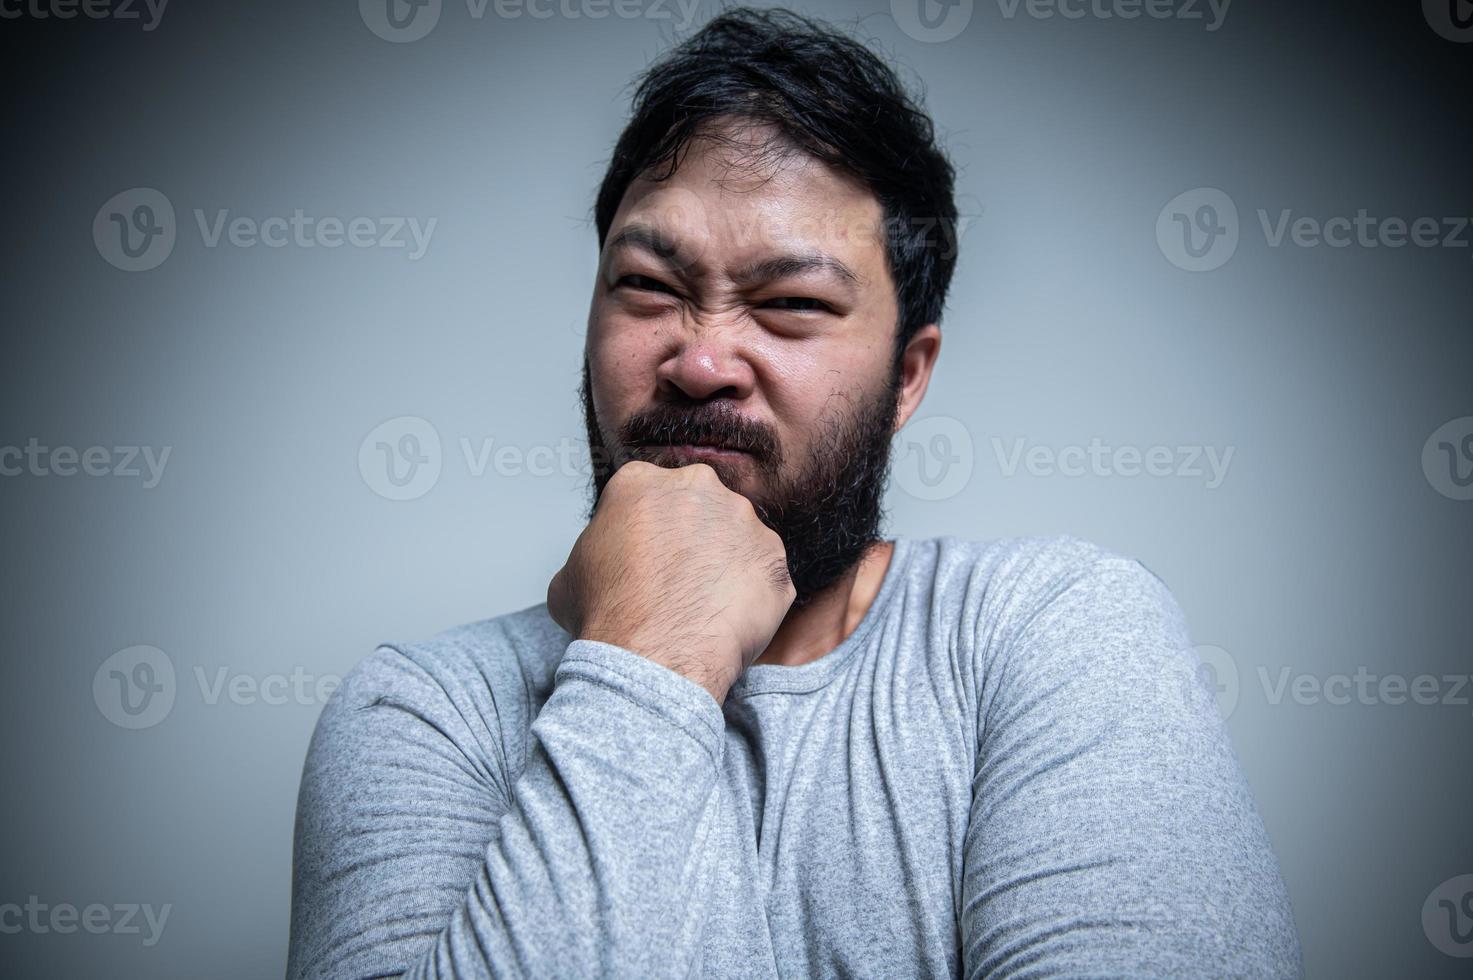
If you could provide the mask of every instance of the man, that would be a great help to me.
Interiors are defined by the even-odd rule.
[[[595,204],[601,257],[589,318],[582,398],[595,465],[593,514],[541,605],[377,652],[352,674],[325,710],[310,748],[298,808],[290,976],[839,977],[1112,975],[1291,976],[1300,972],[1298,939],[1277,865],[1169,592],[1139,564],[1077,540],[882,540],[877,530],[891,436],[919,407],[940,348],[940,312],[955,261],[953,173],[926,119],[882,63],[856,43],[790,13],[734,11],[717,18],[647,73]]]

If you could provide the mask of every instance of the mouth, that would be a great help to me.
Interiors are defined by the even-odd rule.
[[[677,458],[697,460],[714,459],[734,460],[750,457],[750,453],[728,445],[706,444],[648,444],[645,448],[650,451],[669,453]]]

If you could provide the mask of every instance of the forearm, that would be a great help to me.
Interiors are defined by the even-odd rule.
[[[716,768],[721,744],[710,713],[695,710],[706,695],[670,673],[615,648],[580,641],[572,645],[558,672],[558,685],[532,727],[536,740],[476,883],[413,976],[683,976],[699,945],[702,903],[699,894],[701,847],[716,788]]]
[[[497,760],[469,755],[447,708],[374,698],[367,706],[335,712],[330,730],[348,722],[348,743],[322,747],[335,765],[309,779],[309,830],[299,842],[302,926],[294,936],[292,976],[399,975],[418,977],[519,976],[685,976],[701,947],[704,907],[702,861],[717,791],[721,713],[705,690],[627,650],[576,640],[558,668],[556,685],[532,725],[524,762],[511,755],[493,774],[485,768]],[[502,719],[474,719],[498,728]],[[488,715],[500,713],[493,697]]]

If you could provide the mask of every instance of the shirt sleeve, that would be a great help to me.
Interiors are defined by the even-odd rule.
[[[979,704],[979,737],[969,826],[964,843],[961,923],[965,977],[1125,976],[1301,977],[1300,945],[1277,862],[1212,695],[1200,678],[1181,612],[1166,587],[1139,563],[1112,556],[1056,581],[984,665]]]
[[[722,740],[720,708],[702,687],[659,665],[610,643],[574,640],[557,668],[552,692],[537,714],[522,760],[502,732],[498,696],[503,706],[525,692],[492,689],[479,701],[448,695],[440,680],[400,652],[382,648],[347,680],[325,709],[309,749],[298,805],[288,977],[686,976],[699,956],[703,911],[700,858],[713,815]]]

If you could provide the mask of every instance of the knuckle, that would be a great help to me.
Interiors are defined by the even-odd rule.
[[[789,592],[790,598],[797,593],[792,582],[786,559],[780,558],[772,561],[768,566],[768,579],[775,589],[781,592]]]
[[[609,482],[619,481],[626,482],[646,476],[650,470],[659,468],[643,460],[630,460],[622,465],[612,475]]]
[[[726,504],[736,512],[740,519],[745,522],[759,522],[756,509],[751,500],[744,494],[733,491],[728,491]]]

